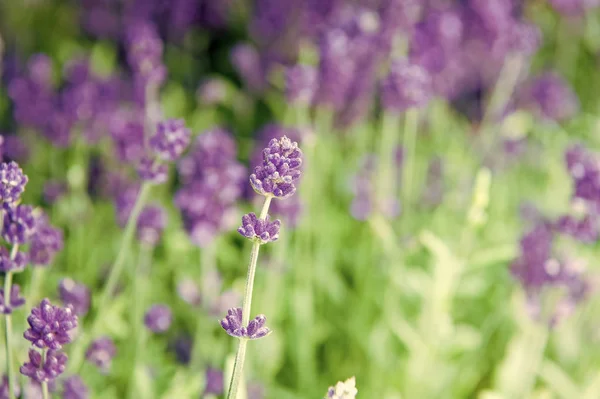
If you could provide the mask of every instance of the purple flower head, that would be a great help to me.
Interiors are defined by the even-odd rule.
[[[159,333],[164,332],[168,330],[172,322],[172,314],[170,309],[168,306],[160,304],[156,304],[151,306],[145,315],[144,322],[147,328],[154,332]]]
[[[582,201],[590,211],[597,214],[600,213],[600,156],[587,150],[580,145],[575,145],[568,149],[565,154],[566,165],[573,181],[573,199]]]
[[[86,359],[100,369],[104,373],[108,373],[111,367],[112,360],[116,355],[116,347],[112,340],[108,337],[102,337],[93,341],[86,350]]]
[[[258,219],[254,213],[250,213],[242,216],[242,226],[238,228],[238,232],[243,236],[253,241],[263,244],[276,241],[279,237],[280,223],[279,219],[272,222],[269,221],[269,216],[268,214],[264,220]]]
[[[425,69],[415,64],[410,64],[403,60],[396,60],[392,62],[389,75],[382,81],[382,102],[385,109],[391,111],[400,112],[413,107],[419,108],[423,107],[428,103],[431,96],[432,88],[432,84],[431,77]]]
[[[10,272],[17,273],[23,271],[29,260],[27,253],[17,251],[12,258],[8,250],[4,247],[0,247],[0,271],[5,273]]]
[[[63,399],[89,399],[89,392],[87,387],[79,375],[73,375],[63,380]]]
[[[227,95],[227,89],[225,83],[222,79],[218,78],[211,78],[201,83],[197,91],[197,98],[205,105],[216,105],[222,103],[226,99]]]
[[[9,163],[4,163],[0,164],[0,201],[10,204],[18,202],[23,192],[28,181],[28,177],[24,174],[22,170],[16,162],[12,161]]]
[[[17,244],[21,245],[29,242],[35,232],[36,224],[36,220],[32,206],[20,205],[13,206],[15,205],[4,204],[4,221],[2,235],[5,240],[6,241],[11,244]]]
[[[162,63],[163,43],[158,34],[156,27],[150,22],[138,18],[130,23],[126,32],[126,40],[128,51],[128,61],[135,74],[139,76],[144,81],[149,83],[160,84],[166,78],[166,69]]]
[[[142,158],[145,152],[144,145],[144,128],[143,123],[138,116],[123,112],[117,112],[116,116],[113,116],[111,123],[110,130],[117,156],[120,161],[129,163],[137,161]]]
[[[255,48],[249,44],[237,44],[231,51],[230,58],[233,65],[242,78],[249,90],[253,92],[261,92],[265,87],[267,82],[266,77],[266,69],[259,53],[256,48]]]
[[[180,157],[190,143],[191,131],[185,127],[185,122],[181,119],[171,119],[164,122],[158,123],[156,133],[150,140],[149,143],[151,149],[158,157],[165,161],[174,161]]]
[[[549,2],[556,11],[567,16],[577,16],[584,15],[588,10],[600,6],[600,1],[596,0],[549,0]]]
[[[18,135],[9,135],[4,137],[2,148],[2,154],[4,157],[14,161],[21,162],[28,162],[30,155],[30,151],[31,149],[28,144],[24,141],[22,136]]]
[[[29,362],[25,362],[24,364],[20,369],[21,374],[29,377],[33,380],[39,383],[55,380],[59,375],[63,373],[66,367],[67,355],[61,352],[54,350],[49,350],[46,354],[44,359],[42,358],[42,354],[34,349],[29,349]]]
[[[301,177],[302,153],[296,142],[292,142],[286,135],[280,139],[272,139],[267,147],[263,151],[263,160],[262,165],[256,167],[255,172],[250,177],[250,184],[257,193],[266,196],[271,196],[282,199],[292,196],[296,190],[295,182]]]
[[[27,320],[30,327],[24,334],[24,338],[32,342],[34,346],[43,349],[47,348],[53,350],[60,350],[64,344],[71,342],[71,338],[68,332],[78,326],[78,319],[70,305],[63,308],[52,305],[48,299],[43,299],[38,307],[33,308],[30,315]]]
[[[168,166],[148,157],[144,157],[139,161],[137,169],[139,177],[143,180],[148,181],[154,184],[161,184],[166,182],[168,178]]]
[[[266,336],[270,334],[271,330],[265,326],[266,318],[263,314],[257,315],[252,321],[251,319],[247,327],[242,327],[242,308],[230,308],[225,318],[221,320],[221,326],[230,336],[248,339],[258,339]]]
[[[51,205],[58,201],[68,190],[68,186],[66,182],[61,180],[49,180],[44,183],[43,193],[44,199],[46,203]]]
[[[4,290],[0,288],[0,314],[11,314],[13,309],[23,306],[25,303],[25,297],[21,296],[20,289],[19,285],[15,284],[11,285],[10,297],[7,302],[4,294]]]
[[[559,218],[556,224],[556,228],[560,233],[571,236],[582,243],[593,243],[599,240],[600,234],[600,221],[598,217],[599,216],[587,214],[582,217],[578,217],[574,215],[564,215]]]
[[[61,230],[50,225],[47,216],[41,212],[40,214],[36,215],[35,232],[32,236],[29,255],[30,261],[33,265],[44,266],[50,265],[53,261],[55,256],[63,247],[63,234]]]
[[[139,241],[150,246],[155,246],[159,242],[167,222],[167,214],[163,207],[156,205],[152,205],[150,206],[146,206],[141,212],[137,222],[137,237]]]
[[[224,391],[223,386],[224,379],[222,371],[212,367],[208,367],[206,371],[206,375],[205,377],[206,383],[204,391],[204,395],[208,395],[210,394],[217,395],[222,395]]]
[[[9,393],[9,385],[8,376],[4,374],[3,374],[1,379],[0,380],[0,399],[6,399],[10,398]],[[21,391],[18,383],[16,386],[13,386],[15,397],[20,398]]]
[[[59,289],[59,296],[64,305],[69,305],[75,314],[81,316],[86,315],[90,307],[91,294],[89,289],[85,284],[76,282],[70,278],[65,278],[60,281],[58,289]]]
[[[302,105],[310,105],[314,98],[317,86],[317,72],[314,67],[307,65],[295,65],[286,69],[285,74],[285,83],[286,81],[285,91],[287,100],[291,103],[296,103]]]
[[[571,118],[575,114],[579,108],[579,101],[576,95],[566,81],[559,76],[551,72],[547,72],[534,79],[525,90],[523,96],[527,104],[536,110],[543,117],[551,120],[560,121]]]

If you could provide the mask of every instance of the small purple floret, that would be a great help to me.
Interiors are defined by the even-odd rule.
[[[181,119],[171,119],[166,121],[158,123],[156,134],[150,139],[149,144],[153,152],[160,158],[165,161],[174,161],[180,157],[190,143],[191,131],[185,127],[185,122]]]
[[[30,261],[33,265],[42,266],[47,266],[52,263],[57,253],[63,249],[63,235],[62,231],[50,225],[47,216],[44,214],[39,214],[36,218],[35,232],[31,238],[31,242],[29,255]]]
[[[21,374],[29,377],[33,380],[40,383],[55,380],[59,375],[63,373],[66,367],[67,355],[59,351],[51,350],[46,353],[45,360],[46,361],[42,362],[42,354],[34,349],[30,349],[29,354],[29,362],[26,362],[20,369]]]
[[[0,288],[0,314],[10,314],[15,309],[24,305],[25,303],[25,297],[21,296],[20,287],[16,284],[12,284],[11,289],[10,296],[8,304],[5,303],[6,299],[4,295],[4,290]]]
[[[149,205],[144,208],[140,214],[137,223],[137,237],[140,242],[150,246],[156,246],[159,242],[167,222],[167,215],[165,209],[158,205]]]
[[[48,299],[43,299],[38,307],[33,308],[30,315],[27,320],[30,328],[25,331],[24,338],[32,342],[34,346],[43,349],[60,350],[64,344],[71,342],[71,338],[68,333],[78,325],[78,319],[70,305],[63,308],[52,305]]]
[[[8,250],[4,247],[0,247],[0,272],[10,272],[17,273],[23,271],[29,259],[27,254],[23,252],[18,251],[12,259],[10,254]]]
[[[67,378],[63,381],[63,399],[89,399],[89,392],[87,387],[79,375],[74,375]]]
[[[90,307],[90,302],[91,294],[89,289],[85,284],[76,282],[70,278],[65,278],[59,282],[59,295],[62,302],[66,305],[70,305],[72,308],[74,313],[81,316],[86,315]]]
[[[158,304],[151,306],[149,310],[145,314],[144,322],[147,328],[154,332],[159,333],[164,332],[168,330],[172,322],[172,314],[170,308],[165,305]]]
[[[221,326],[230,336],[249,339],[258,339],[266,336],[270,334],[271,330],[265,326],[266,318],[263,314],[258,315],[252,320],[249,323],[247,327],[242,327],[242,308],[230,308],[225,318],[221,320]]]
[[[116,347],[112,340],[108,337],[100,337],[91,343],[86,352],[86,359],[99,368],[103,373],[107,373],[110,369],[112,361],[116,354]]]
[[[161,184],[167,181],[168,175],[168,169],[167,165],[158,162],[148,157],[144,157],[139,161],[137,169],[139,177],[143,180],[151,182],[155,184]]]
[[[24,174],[22,170],[16,162],[12,161],[13,162],[0,164],[0,201],[6,203],[14,203],[18,201],[25,188],[29,178]]]
[[[27,243],[35,232],[36,222],[32,206],[20,205],[12,206],[8,204],[4,204],[4,216],[2,236],[8,243],[21,245]]]
[[[242,216],[242,226],[238,228],[238,232],[243,236],[253,241],[256,241],[262,244],[275,241],[279,238],[279,232],[281,223],[278,219],[270,223],[268,214],[264,221],[256,217],[255,213],[250,213]]]
[[[432,81],[428,72],[420,66],[415,64],[410,64],[403,60],[397,60],[392,63],[389,74],[382,82],[382,103],[384,108],[390,111],[401,112],[409,108],[422,108],[428,103],[432,92]]]

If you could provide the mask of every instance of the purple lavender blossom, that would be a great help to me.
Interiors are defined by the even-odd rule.
[[[29,362],[25,362],[23,366],[20,369],[21,374],[29,377],[33,380],[39,383],[55,380],[66,369],[67,355],[61,352],[54,350],[49,350],[45,356],[45,361],[43,361],[41,353],[33,349],[29,349]]]
[[[15,161],[18,163],[24,163],[28,161],[30,156],[31,149],[29,145],[24,141],[22,136],[18,135],[6,135],[4,139],[2,147],[2,154],[5,160]]]
[[[211,78],[201,83],[197,91],[197,97],[202,104],[210,106],[211,105],[216,105],[222,103],[226,99],[227,93],[227,89],[225,83],[222,79],[218,78]]]
[[[198,136],[188,155],[180,160],[178,164],[179,174],[183,184],[175,196],[175,203],[182,213],[185,228],[194,244],[203,247],[210,245],[218,234],[231,228],[236,218],[236,203],[243,191],[243,183],[246,177],[246,170],[236,159],[237,150],[235,142],[229,132],[219,128],[215,128]]]
[[[223,387],[224,379],[222,371],[212,367],[208,367],[206,371],[205,379],[206,383],[204,391],[204,395],[208,395],[210,394],[217,395],[222,395],[224,391]]]
[[[17,244],[21,245],[29,242],[36,230],[36,221],[32,206],[18,205],[15,206],[8,204],[4,204],[4,221],[2,235],[6,242],[14,245]]]
[[[583,243],[593,243],[599,240],[600,234],[600,221],[597,216],[588,214],[580,218],[578,218],[572,215],[567,215],[560,217],[556,224],[556,229],[563,234],[571,236],[579,241]]]
[[[85,284],[76,282],[70,278],[65,278],[60,281],[58,289],[59,289],[59,296],[64,305],[69,305],[75,314],[81,316],[85,315],[89,311],[91,298],[91,293],[89,288]]]
[[[170,308],[166,305],[156,304],[152,305],[146,313],[144,318],[144,322],[147,328],[153,332],[158,333],[164,332],[168,330],[172,322],[172,314]]]
[[[303,105],[307,106],[311,104],[315,95],[317,86],[317,72],[314,67],[307,65],[295,65],[286,69],[285,74],[285,83],[286,81],[285,91],[287,100],[291,103]]]
[[[0,399],[7,399],[10,397],[9,394],[9,385],[8,376],[5,374],[3,374],[1,379],[0,380]],[[15,397],[19,398],[21,393],[20,387],[17,383],[13,388],[15,396]]]
[[[600,213],[600,156],[586,150],[580,145],[575,145],[568,149],[565,154],[566,165],[573,181],[573,191],[572,198],[583,201],[588,209],[595,213]]]
[[[189,145],[191,134],[190,130],[185,127],[185,122],[180,119],[171,119],[164,122],[158,123],[155,135],[150,139],[149,144],[153,152],[160,158],[165,161],[174,161],[180,157],[187,147]]]
[[[558,75],[551,72],[547,72],[535,78],[525,89],[525,93],[521,95],[525,100],[526,104],[538,111],[541,116],[545,118],[557,121],[562,121],[570,118],[576,113],[579,108],[579,102],[577,96],[565,80]]]
[[[431,78],[425,69],[417,65],[410,64],[403,60],[394,60],[391,66],[389,74],[382,83],[382,102],[385,109],[389,111],[401,112],[409,108],[422,108],[427,104],[431,96]]]
[[[12,259],[11,255],[7,249],[3,247],[0,247],[0,271],[5,272],[3,273],[10,272],[17,273],[23,271],[29,260],[29,258],[27,254],[18,250]]]
[[[279,199],[287,198],[291,196],[295,193],[296,189],[295,182],[301,177],[302,153],[296,142],[292,142],[286,135],[280,139],[272,139],[267,147],[263,151],[263,163],[255,168],[255,172],[250,177],[250,184],[257,193],[266,196],[272,196]]]
[[[276,241],[279,237],[280,223],[279,219],[272,222],[269,221],[269,215],[263,220],[256,217],[255,213],[250,213],[242,216],[242,226],[238,228],[238,232],[243,236],[253,241],[263,244]]]
[[[226,318],[221,320],[221,325],[228,335],[239,338],[252,339],[258,339],[266,336],[270,334],[271,330],[265,326],[266,318],[263,314],[257,315],[252,321],[251,319],[247,327],[242,327],[242,308],[232,308],[228,310]]]
[[[89,392],[87,387],[79,375],[73,375],[63,380],[63,399],[89,399]]]
[[[25,297],[21,296],[20,289],[19,285],[15,284],[11,285],[10,297],[7,305],[4,293],[4,289],[0,289],[0,314],[11,314],[13,310],[22,306],[25,304]]]
[[[140,242],[150,246],[156,246],[159,242],[167,222],[167,214],[163,207],[156,205],[150,205],[145,207],[141,212],[137,222],[137,237]]]
[[[258,93],[265,89],[267,82],[266,76],[267,74],[266,68],[262,59],[256,48],[249,44],[237,44],[231,51],[230,58],[233,65],[242,78],[249,90],[253,92]]]
[[[24,338],[32,342],[34,346],[43,349],[47,348],[53,350],[60,350],[64,344],[71,342],[71,338],[68,332],[78,326],[78,317],[74,314],[72,306],[68,305],[64,308],[52,305],[48,299],[43,299],[38,307],[33,308],[30,315],[27,320],[30,327],[24,334]]]
[[[36,215],[35,226],[35,232],[32,236],[31,239],[29,255],[30,261],[34,266],[49,266],[53,261],[56,254],[62,250],[63,246],[63,234],[61,230],[51,226],[46,215],[44,213],[40,213]]]
[[[17,202],[18,202],[23,192],[28,181],[28,177],[24,174],[22,170],[16,162],[12,161],[13,162],[0,164],[0,202],[11,204]]]
[[[111,338],[107,337],[100,337],[92,342],[86,350],[86,359],[100,369],[104,373],[108,373],[112,364],[112,360],[116,355],[117,349]]]
[[[121,111],[116,113],[111,123],[110,130],[111,136],[113,140],[115,151],[119,160],[127,163],[139,161],[143,156],[145,152],[144,143],[144,125],[139,116]]]
[[[139,161],[137,169],[139,177],[143,180],[150,182],[154,184],[161,184],[166,182],[168,178],[168,166],[164,164],[158,162],[153,159],[146,157],[144,157]]]
[[[591,9],[600,6],[600,1],[596,0],[549,0],[549,2],[556,11],[567,16],[579,16],[583,15]]]
[[[126,31],[126,40],[128,48],[128,61],[135,74],[140,77],[145,84],[149,83],[158,84],[162,83],[166,77],[166,69],[162,62],[163,44],[158,34],[156,27],[150,22],[141,19],[137,19],[131,22]]]

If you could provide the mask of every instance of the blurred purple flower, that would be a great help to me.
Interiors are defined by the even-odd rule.
[[[106,337],[101,337],[93,341],[88,347],[86,351],[86,359],[100,369],[104,373],[108,373],[111,367],[113,358],[116,356],[117,349],[111,338],[104,336]]]
[[[146,313],[144,318],[144,322],[147,328],[153,332],[158,333],[164,332],[168,330],[172,322],[172,314],[170,309],[168,306],[160,304],[155,304],[150,307]]]
[[[0,380],[0,399],[6,399],[10,398],[9,393],[9,385],[8,378],[6,374],[2,374],[2,378]],[[15,384],[13,388],[15,396],[15,397],[19,398],[21,393],[21,390],[19,384]],[[26,397],[29,398],[29,396]]]
[[[139,176],[142,180],[150,182],[154,184],[160,184],[165,183],[168,179],[168,166],[148,157],[143,157],[138,163],[137,167],[137,171]]]
[[[11,288],[9,301],[6,301],[4,294],[4,289],[0,289],[0,314],[11,314],[13,310],[22,306],[25,304],[25,297],[21,296],[20,289],[19,285],[13,284]],[[0,398],[2,397],[0,394]]]
[[[24,252],[18,251],[14,254],[14,257],[11,257],[11,253],[4,247],[0,247],[0,271],[5,273],[11,271],[9,272],[17,273],[23,271],[29,260],[28,254]]]
[[[299,65],[288,67],[285,72],[285,80],[286,84],[285,89],[286,98],[290,103],[307,106],[312,103],[317,87],[317,72],[314,67],[307,65]]]
[[[156,246],[160,240],[163,231],[167,223],[167,214],[163,207],[156,205],[147,205],[141,212],[137,221],[137,237],[140,242],[150,246]]]
[[[91,298],[91,293],[89,288],[85,284],[76,282],[70,278],[65,278],[60,281],[58,288],[59,292],[59,296],[64,305],[69,305],[75,314],[81,316],[85,315],[89,311]]]
[[[235,46],[231,51],[230,58],[233,65],[245,84],[251,92],[260,93],[266,88],[267,82],[267,72],[265,64],[256,48],[249,44],[243,43]]]
[[[61,230],[50,225],[48,218],[45,214],[41,212],[35,216],[35,231],[31,238],[29,255],[30,261],[34,266],[47,266],[52,263],[57,253],[61,251],[63,247],[63,234]]]
[[[204,395],[208,395],[210,394],[217,395],[222,395],[224,391],[223,385],[224,381],[223,372],[215,368],[209,367],[206,369],[206,373],[205,377],[206,383],[204,391]]]
[[[521,101],[538,112],[542,117],[557,121],[562,121],[570,118],[575,115],[579,108],[579,102],[577,96],[565,80],[558,75],[551,72],[548,72],[536,77],[527,85],[522,93],[520,93]]]
[[[211,78],[202,82],[198,88],[197,93],[197,97],[203,105],[217,105],[221,103],[225,100],[227,93],[226,86],[222,78]]]
[[[45,202],[51,205],[58,201],[68,190],[68,186],[66,182],[62,180],[47,180],[44,184],[43,193]]]
[[[431,79],[427,71],[423,68],[414,64],[410,64],[403,60],[394,60],[391,65],[389,74],[382,83],[382,103],[384,108],[389,111],[398,112],[402,112],[409,108],[422,108],[428,103],[431,96]]]
[[[89,399],[89,391],[87,387],[79,375],[73,375],[63,380],[63,399]]]
[[[6,242],[13,244],[17,244],[21,245],[29,242],[36,231],[36,220],[32,207],[25,205],[11,205],[8,203],[4,203],[4,215],[2,235]]]
[[[158,123],[155,135],[149,140],[150,147],[155,154],[164,161],[174,161],[180,157],[189,144],[191,134],[190,130],[185,127],[185,122],[180,119],[171,119],[164,122]]]

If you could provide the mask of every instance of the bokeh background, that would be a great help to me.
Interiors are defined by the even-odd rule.
[[[65,350],[71,356],[65,376],[79,374],[92,398],[220,398],[237,345],[218,325],[229,307],[240,306],[251,245],[236,232],[242,213],[260,210],[260,202],[247,181],[269,139],[286,135],[298,142],[304,153],[304,172],[295,197],[274,204],[270,214],[283,220],[279,241],[263,246],[258,263],[252,314],[265,313],[273,334],[250,344],[245,370],[248,399],[322,398],[334,382],[356,375],[359,399],[482,398],[600,399],[600,302],[595,294],[599,260],[600,166],[600,7],[596,0],[0,0],[0,128],[4,161],[16,160],[30,178],[22,201],[42,208],[64,235],[64,245],[50,266],[31,267],[14,278],[27,296],[27,305],[13,313],[16,364],[25,361],[29,343],[21,338],[29,309],[45,296],[58,303],[74,285],[91,293],[91,307],[80,315],[79,338]],[[183,118],[194,137],[188,153],[171,168],[167,183],[151,188],[145,218],[127,252],[117,293],[103,304],[102,289],[123,237],[123,228],[140,185],[136,167],[154,123],[170,118]],[[112,364],[101,370],[83,359],[84,341],[107,336],[117,345]],[[161,334],[140,329],[140,312],[155,303],[168,305],[173,323]],[[60,379],[53,396],[63,396]],[[6,354],[4,346],[0,354],[3,373]]]

